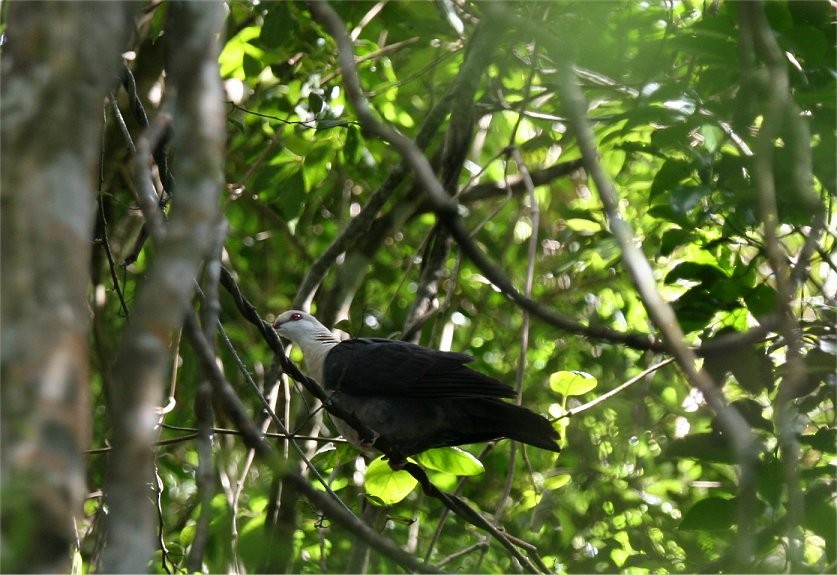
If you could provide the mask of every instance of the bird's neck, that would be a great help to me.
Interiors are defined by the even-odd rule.
[[[340,341],[327,329],[323,327],[315,333],[309,335],[298,343],[303,353],[306,366],[310,376],[323,386],[323,369],[325,358],[328,353]]]

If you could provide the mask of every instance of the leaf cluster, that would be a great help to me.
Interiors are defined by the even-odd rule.
[[[516,385],[524,405],[555,420],[564,437],[560,456],[501,442],[419,457],[437,487],[456,494],[528,548],[552,572],[720,572],[738,568],[734,543],[742,530],[741,501],[750,496],[754,571],[830,572],[835,566],[835,367],[834,160],[834,50],[826,3],[772,2],[763,6],[772,33],[787,56],[788,91],[811,135],[801,142],[788,119],[772,144],[771,173],[776,185],[776,226],[782,257],[797,279],[793,298],[781,293],[770,257],[753,152],[767,116],[763,60],[742,57],[742,14],[733,3],[645,2],[472,3],[441,2],[334,3],[352,36],[358,73],[367,101],[379,119],[417,142],[440,175],[456,141],[467,146],[452,188],[471,237],[522,293],[583,326],[661,337],[629,273],[595,186],[579,166],[583,151],[569,123],[557,65],[571,59],[586,100],[601,165],[614,180],[621,210],[653,271],[653,279],[684,331],[686,344],[702,352],[701,365],[756,437],[755,484],[742,484],[738,456],[722,421],[674,364],[664,366],[597,405],[579,408],[670,355],[665,345],[639,350],[591,333],[569,333],[522,312],[444,232],[425,194],[392,147],[365,131],[345,90],[333,38],[301,2],[230,2],[220,68],[225,84],[227,129],[224,263],[265,319],[308,302],[320,319],[356,336],[402,337],[475,355],[477,368]],[[191,569],[393,572],[398,565],[368,550],[307,500],[295,497],[245,446],[222,410],[215,409],[210,486],[199,485],[195,408],[202,373],[194,353],[176,338],[171,341],[171,386],[165,393],[156,461],[160,488],[160,548],[153,568],[185,570],[203,508],[210,507],[206,554]],[[254,419],[279,435],[257,394],[263,394],[331,491],[378,532],[433,566],[465,572],[505,573],[521,569],[506,549],[386,468],[341,443],[314,398],[278,372],[272,352],[222,293],[218,362]],[[114,275],[103,250],[93,259],[94,445],[106,446],[109,434],[107,383],[114,350],[154,250],[150,243]],[[112,124],[106,133],[98,234],[118,264],[133,253],[141,224],[129,194],[122,138]],[[166,88],[161,74],[164,6],[151,11],[132,71],[147,111],[157,113],[154,91]],[[491,58],[468,101],[450,101],[477,27],[498,16],[504,20]],[[101,498],[89,499],[83,556],[95,557],[95,517],[102,512]],[[798,352],[804,375],[788,398],[780,394]],[[289,461],[313,476],[281,435],[270,438]],[[105,458],[94,453],[90,466],[90,486],[103,485]],[[799,349],[775,324],[784,313],[795,325]],[[729,338],[766,325],[763,336],[740,345]],[[324,270],[310,294],[297,291],[317,266]],[[450,134],[465,109],[471,117],[469,134]],[[789,432],[778,415],[787,403],[796,414]],[[798,167],[807,152],[810,170],[800,190]],[[351,238],[341,234],[359,217],[368,222]],[[432,113],[448,110],[435,125]],[[129,130],[140,129],[127,113]]]

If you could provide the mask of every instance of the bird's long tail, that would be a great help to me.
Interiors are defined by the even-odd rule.
[[[560,449],[558,442],[560,437],[553,425],[545,418],[523,407],[497,400],[485,400],[481,406],[480,413],[476,414],[480,419],[486,418],[490,419],[498,436],[502,436],[543,449],[559,453]]]

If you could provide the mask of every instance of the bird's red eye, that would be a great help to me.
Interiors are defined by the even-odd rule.
[[[291,314],[290,319],[292,321],[297,321],[301,319],[303,317],[301,313],[296,312]]]

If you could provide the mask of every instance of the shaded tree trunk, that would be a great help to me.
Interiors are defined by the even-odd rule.
[[[96,165],[100,140],[103,98],[116,81],[120,55],[125,48],[132,14],[138,5],[129,3],[41,2],[8,5],[7,45],[3,49],[0,119],[2,140],[2,277],[2,500],[3,571],[69,572],[75,520],[86,493],[84,450],[88,447],[90,414],[87,341],[89,311],[86,301],[94,210]]]

